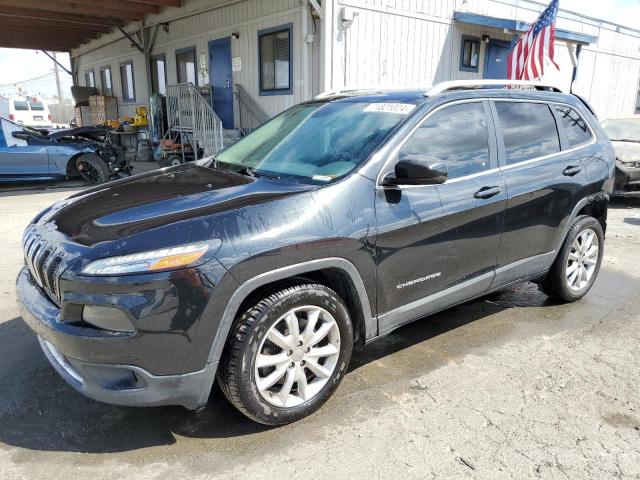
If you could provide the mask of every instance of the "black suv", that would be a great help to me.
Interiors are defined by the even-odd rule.
[[[192,410],[204,406],[216,378],[229,401],[254,421],[275,425],[295,421],[315,411],[334,391],[347,371],[353,345],[374,341],[406,323],[521,281],[537,282],[545,293],[563,301],[578,301],[591,287],[601,265],[608,200],[614,180],[614,150],[586,103],[575,96],[562,94],[548,87],[492,82],[447,82],[426,91],[356,91],[331,93],[291,108],[213,158],[147,173],[81,192],[46,209],[27,228],[23,241],[26,264],[17,278],[17,291],[25,320],[37,334],[49,362],[77,390],[94,399],[121,405],[182,405]]]

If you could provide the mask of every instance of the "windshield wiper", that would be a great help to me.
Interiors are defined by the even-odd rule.
[[[640,143],[640,140],[630,139],[611,139],[611,141],[620,142],[627,142],[636,143]]]

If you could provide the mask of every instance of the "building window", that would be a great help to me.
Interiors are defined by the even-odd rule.
[[[461,52],[460,57],[460,71],[478,72],[479,67],[480,45],[480,39],[475,37],[462,36]]]
[[[155,94],[166,95],[166,58],[164,54],[160,54],[151,57],[151,69],[152,89],[152,93]]]
[[[135,102],[135,92],[134,73],[132,60],[121,64],[120,65],[120,73],[122,89],[122,100],[125,102]]]
[[[112,96],[113,94],[112,79],[111,68],[109,66],[100,68],[100,76],[102,91],[103,95]]]
[[[267,95],[292,94],[291,31],[292,33],[292,25],[287,25],[265,30],[258,32],[260,95]]]
[[[191,83],[197,86],[196,63],[196,50],[194,46],[186,49],[176,50],[176,55],[177,75],[178,83]]]
[[[90,87],[95,87],[95,78],[93,69],[92,69],[85,72],[85,86]]]

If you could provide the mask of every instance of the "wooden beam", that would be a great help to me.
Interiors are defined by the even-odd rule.
[[[13,26],[36,27],[42,27],[46,29],[59,30],[65,30],[78,31],[92,33],[109,33],[112,29],[108,26],[93,25],[65,22],[61,22],[57,20],[47,20],[39,18],[28,18],[5,15],[4,12],[0,12],[0,26]]]
[[[0,28],[0,35],[11,35],[18,40],[31,37],[37,38],[64,39],[86,41],[97,38],[101,35],[96,32],[87,32],[75,30],[66,30],[61,28],[54,30],[45,30],[40,27],[34,26],[30,27],[26,26],[22,26],[2,25]]]
[[[50,42],[46,42],[34,40],[28,40],[18,41],[8,38],[0,38],[0,47],[5,48],[30,49],[31,50],[41,50],[45,49],[49,51],[62,52],[68,52],[79,45],[73,45]]]
[[[82,0],[83,7],[87,5],[97,6],[95,7],[110,9],[128,11],[133,11],[145,14],[156,14],[160,12],[160,7],[156,5],[147,4],[129,0]]]
[[[85,25],[91,25],[111,27],[113,23],[107,18],[100,16],[93,16],[78,14],[73,14],[24,8],[8,7],[3,7],[0,11],[0,15],[24,18],[29,19],[39,19],[49,21],[55,21],[63,23],[69,23]],[[113,21],[121,26],[125,24],[118,19]]]
[[[134,0],[138,3],[143,3],[157,5],[162,6],[181,7],[182,5],[182,0]]]
[[[23,44],[36,49],[41,49],[52,50],[48,46],[52,45],[68,47],[76,47],[84,42],[80,39],[58,39],[50,37],[37,37],[31,35],[18,39],[15,36],[2,33],[0,36],[0,44],[5,43],[9,43],[13,45],[19,45]]]
[[[106,17],[123,20],[140,20],[145,14],[132,10],[125,10],[105,8],[97,5],[82,3],[70,1],[54,0],[0,0],[0,7],[20,7],[36,9],[45,12],[70,13],[72,14],[80,12],[84,14]]]

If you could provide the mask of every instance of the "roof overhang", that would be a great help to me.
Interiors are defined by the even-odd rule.
[[[78,0],[74,1],[58,0],[0,0],[0,47],[34,49],[67,52],[79,46],[130,22],[143,20],[147,15],[159,13],[161,8],[167,6],[180,7],[183,0]]]
[[[454,12],[454,20],[458,22],[473,25],[512,31],[517,32],[527,32],[532,24],[523,21],[486,16],[472,13],[462,12]],[[598,37],[556,28],[555,33],[557,39],[565,40],[581,44],[590,44],[598,42]]]

